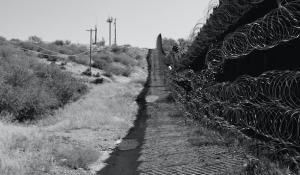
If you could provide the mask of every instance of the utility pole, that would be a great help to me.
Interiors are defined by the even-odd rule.
[[[109,45],[111,45],[111,24],[113,20],[112,16],[111,18],[110,16],[107,20],[107,21],[109,24]]]
[[[93,44],[97,44],[97,25],[95,25],[95,40]]]
[[[85,31],[90,31],[90,63],[89,68],[90,70],[89,75],[91,76],[92,75],[91,66],[91,57],[92,43],[92,32],[95,31],[97,30],[95,30],[89,29],[91,30],[87,30]]]
[[[116,17],[114,21],[115,29],[115,39],[114,44],[117,45],[116,40],[116,19],[117,21]]]

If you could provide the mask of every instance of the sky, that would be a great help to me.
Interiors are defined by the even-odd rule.
[[[8,39],[15,38],[23,40],[27,40],[29,36],[36,36],[41,37],[43,41],[51,42],[57,39],[62,40],[69,40],[73,43],[86,44],[90,43],[90,32],[86,30],[94,29],[97,23],[97,37],[100,41],[104,37],[107,46],[109,43],[109,25],[106,21],[109,17],[116,18],[117,40],[117,45],[129,44],[141,48],[155,48],[157,35],[161,34],[164,37],[176,39],[183,38],[187,38],[198,20],[204,17],[203,13],[210,0],[113,0],[0,0],[0,35]],[[111,27],[111,41],[114,42],[114,25],[112,22]]]

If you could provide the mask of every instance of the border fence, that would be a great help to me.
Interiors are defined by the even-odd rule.
[[[176,63],[167,56],[162,49],[161,34],[157,39],[157,49],[166,66],[166,75],[176,100],[191,114],[204,122],[211,123],[229,128],[233,128],[245,134],[250,132],[252,136],[260,137],[260,143],[264,148],[269,150],[269,154],[290,163],[294,167],[298,167],[300,160],[300,64],[300,38],[300,0],[220,0],[219,5],[214,10],[189,47],[187,53]],[[183,65],[180,69],[176,69],[176,65]],[[167,69],[170,64],[174,69]]]

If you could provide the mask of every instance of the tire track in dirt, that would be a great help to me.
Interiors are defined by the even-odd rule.
[[[147,57],[149,66],[149,77],[144,89],[138,98],[139,107],[138,115],[134,126],[123,139],[135,139],[140,144],[134,149],[123,151],[117,149],[111,154],[110,158],[106,161],[107,166],[97,173],[101,175],[134,175],[138,174],[145,175],[168,175],[166,174],[194,175],[219,174],[233,167],[242,165],[245,161],[241,156],[232,154],[224,147],[216,145],[200,146],[192,144],[191,140],[200,138],[196,133],[200,126],[195,125],[184,125],[180,119],[172,116],[177,109],[176,104],[167,100],[169,94],[164,85],[162,77],[163,72],[160,63],[156,50],[150,50]],[[145,99],[148,96],[159,97],[156,101],[147,103]]]

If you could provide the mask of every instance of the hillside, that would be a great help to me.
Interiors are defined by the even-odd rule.
[[[142,89],[147,77],[146,49],[141,49],[128,46],[93,48],[92,76],[87,75],[89,55],[85,54],[78,56],[69,56],[57,54],[53,56],[42,56],[38,50],[20,47],[21,43],[29,43],[18,40],[19,44],[16,44],[15,40],[11,41],[1,38],[0,47],[0,97],[0,130],[1,134],[0,139],[0,174],[68,174],[89,174],[103,166],[103,160],[132,126],[138,107],[134,100]],[[85,51],[82,46],[66,45],[55,47],[59,50],[63,48],[83,49],[80,51]],[[54,44],[33,44],[47,49]]]

